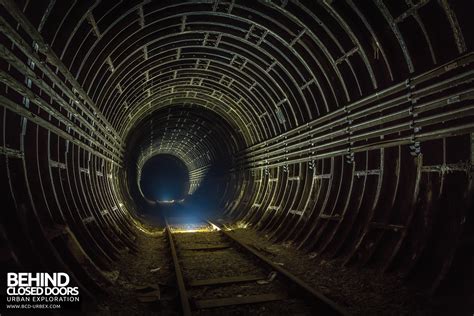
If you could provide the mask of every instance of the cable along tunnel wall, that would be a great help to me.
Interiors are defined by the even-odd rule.
[[[176,142],[166,148],[189,162],[202,155],[192,174],[199,183],[208,162],[218,162],[221,147],[229,159],[222,199],[223,212],[268,232],[273,238],[325,256],[343,258],[346,264],[375,266],[382,271],[397,270],[431,291],[461,275],[472,276],[472,255],[467,250],[472,243],[471,174],[473,160],[472,77],[472,22],[469,1],[367,1],[360,5],[352,1],[138,1],[113,3],[106,1],[78,1],[71,5],[56,1],[2,1],[0,25],[2,32],[0,81],[2,114],[1,162],[2,204],[11,211],[2,213],[1,247],[6,251],[6,261],[13,266],[27,267],[37,255],[44,265],[69,270],[87,290],[101,291],[97,284],[107,282],[111,264],[125,248],[134,249],[131,215],[138,204],[129,193],[133,182],[125,154],[136,149],[126,140],[146,126],[152,115],[174,132]],[[220,133],[214,133],[194,151],[172,151],[205,134],[196,130],[188,137],[195,116],[183,125],[189,108],[203,109],[204,121],[217,122],[229,132],[230,145]],[[182,107],[167,119],[164,108]],[[86,268],[77,263],[86,261],[90,263]]]

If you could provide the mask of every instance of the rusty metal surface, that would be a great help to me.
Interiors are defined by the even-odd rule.
[[[341,257],[347,266],[373,266],[384,272],[397,271],[432,295],[463,278],[474,279],[468,264],[474,260],[468,246],[473,239],[472,193],[474,111],[473,104],[473,32],[470,1],[401,1],[246,1],[242,0],[184,1],[125,1],[113,4],[109,1],[21,1],[1,0],[0,149],[0,176],[3,207],[8,210],[0,215],[0,247],[7,249],[6,265],[26,268],[43,253],[49,254],[39,265],[61,267],[83,277],[84,287],[94,292],[96,276],[109,269],[122,251],[134,251],[135,211],[142,206],[134,193],[144,162],[157,153],[172,153],[187,163],[191,179],[191,193],[197,191],[215,165],[225,160],[225,169],[218,181],[219,209],[235,219],[256,227],[278,241],[290,242],[300,248],[331,258]],[[57,225],[66,225],[80,248],[48,234]],[[85,270],[77,261],[86,257],[96,264]]]
[[[242,242],[239,239],[232,235],[232,233],[225,230],[221,230],[221,233],[231,240],[248,253],[249,253],[258,258],[261,263],[268,266],[272,270],[278,272],[278,276],[282,277],[290,284],[295,285],[300,290],[305,298],[313,303],[318,312],[329,315],[349,315],[347,311],[341,306],[332,301],[321,293],[312,288],[302,280],[291,273],[282,267],[274,263],[263,255],[263,254]]]
[[[166,228],[165,228],[170,247],[173,264],[178,288],[182,315],[188,316],[191,315],[191,308],[189,303],[189,299],[181,269],[177,253],[175,244],[171,230],[167,221],[166,222]]]

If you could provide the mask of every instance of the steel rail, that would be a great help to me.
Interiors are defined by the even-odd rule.
[[[257,258],[259,262],[263,264],[267,267],[275,271],[289,283],[295,285],[305,297],[311,300],[319,310],[317,311],[324,315],[350,315],[345,309],[334,302],[324,295],[313,288],[301,279],[282,267],[274,263],[269,259],[251,247],[240,240],[231,233],[225,230],[221,227],[213,223],[209,220],[206,220],[211,226],[219,228],[221,233],[236,244],[246,252]]]
[[[166,228],[165,228],[170,245],[171,253],[177,282],[180,299],[181,307],[183,316],[191,316],[191,308],[189,303],[189,299],[186,288],[184,280],[182,271],[180,266],[174,241],[170,227],[166,217],[165,218]]]
[[[208,220],[204,221],[214,227],[219,227],[219,232],[236,244],[243,252],[252,256],[258,259],[257,261],[265,267],[277,272],[281,278],[285,280],[287,283],[295,286],[304,298],[308,299],[318,311],[325,315],[350,315],[345,309],[334,302],[321,293],[316,290],[299,278],[287,270],[277,265],[257,251],[244,243],[230,233]],[[170,243],[171,253],[173,261],[182,309],[183,315],[191,315],[191,308],[189,302],[189,298],[186,287],[173,238],[171,228],[166,217],[165,216],[166,231],[167,237]]]

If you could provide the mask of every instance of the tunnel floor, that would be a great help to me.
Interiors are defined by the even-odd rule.
[[[114,1],[0,0],[0,286],[1,312],[62,314],[70,311],[120,315],[474,315],[474,33],[474,0],[134,0]]]
[[[273,243],[268,236],[253,228],[238,222],[228,222],[226,226],[232,229],[238,238],[277,264],[283,267],[344,308],[352,315],[376,315],[431,314],[442,311],[442,301],[434,302],[405,283],[395,274],[383,275],[372,269],[359,269],[355,267],[344,267],[342,261],[324,258],[315,253],[309,253],[297,250],[289,243]],[[162,226],[146,227],[147,233],[137,229],[137,252],[125,252],[116,265],[115,282],[109,289],[110,295],[98,305],[89,307],[93,310],[112,315],[119,313],[134,315],[152,314],[175,315],[179,313],[179,306],[177,302],[178,292],[168,242]],[[180,248],[180,262],[183,266],[185,279],[193,278],[202,279],[236,273],[247,274],[249,267],[239,259],[229,253],[227,249],[218,249],[207,252],[189,252]],[[273,302],[228,308],[199,311],[198,315],[286,315],[305,315],[304,308],[297,303],[292,307],[277,301]],[[214,286],[202,287],[192,295],[199,297],[218,296],[244,296],[252,294],[260,288],[262,292],[268,291],[268,284],[257,285],[257,290],[254,282],[252,285],[232,286]],[[205,242],[218,243],[214,232],[191,231],[186,233],[175,233],[177,244],[185,242],[186,247],[201,245]],[[203,270],[203,256],[209,262]],[[212,275],[199,275],[203,272]],[[219,266],[210,268],[209,264]]]

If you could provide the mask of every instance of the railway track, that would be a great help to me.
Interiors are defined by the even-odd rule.
[[[276,263],[270,260],[257,250],[236,238],[233,233],[213,223],[206,221],[184,227],[179,222],[173,223],[171,219],[166,219],[166,234],[169,242],[176,278],[182,315],[318,315],[349,315],[344,309],[305,283],[300,279]]]

